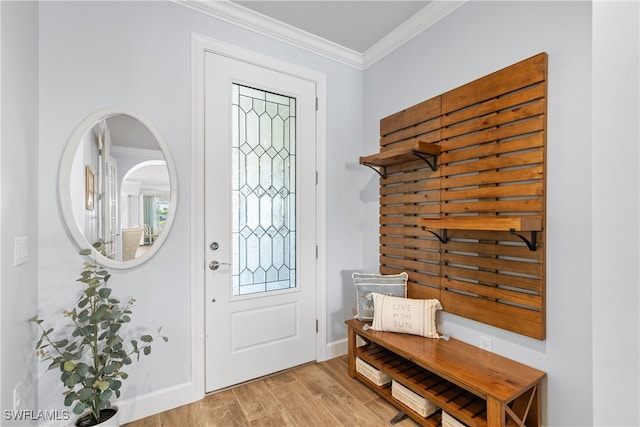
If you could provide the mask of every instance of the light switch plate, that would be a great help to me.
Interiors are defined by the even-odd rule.
[[[14,266],[17,266],[26,262],[28,258],[28,236],[24,236],[15,238],[14,253]]]

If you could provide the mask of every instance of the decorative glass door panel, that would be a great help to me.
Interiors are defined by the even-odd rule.
[[[292,288],[296,288],[296,139],[296,99],[233,83],[232,88],[232,267],[233,295],[238,296]]]

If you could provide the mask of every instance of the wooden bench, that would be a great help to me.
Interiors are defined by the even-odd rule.
[[[492,427],[516,425],[521,426],[541,426],[540,385],[546,374],[536,369],[452,338],[447,341],[391,332],[382,332],[364,329],[366,323],[353,319],[346,321],[348,332],[348,373],[370,387],[421,425],[438,426],[441,422],[441,411],[425,418],[392,396],[390,385],[378,386],[356,370],[356,356],[390,376],[397,382],[430,401],[463,423],[470,426]],[[364,340],[364,345],[358,345],[357,336]]]

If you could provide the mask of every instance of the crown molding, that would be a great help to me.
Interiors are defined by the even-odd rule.
[[[373,46],[363,53],[358,52],[262,14],[227,0],[169,0],[177,4],[208,15],[229,23],[269,37],[358,69],[363,70],[384,57],[462,5],[468,0],[441,1],[437,0],[432,2]]]
[[[178,4],[211,16],[221,20],[289,44],[358,69],[362,69],[362,54],[335,43],[249,9],[227,0],[170,0]]]
[[[363,55],[362,69],[365,69],[392,52],[424,31],[461,6],[469,0],[453,0],[442,1],[434,0],[407,20],[370,48],[365,51]]]

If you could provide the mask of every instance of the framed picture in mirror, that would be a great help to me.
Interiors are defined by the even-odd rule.
[[[87,165],[85,168],[85,209],[93,212],[95,203],[94,202],[95,194],[94,179],[94,175],[93,171],[90,166]]]

